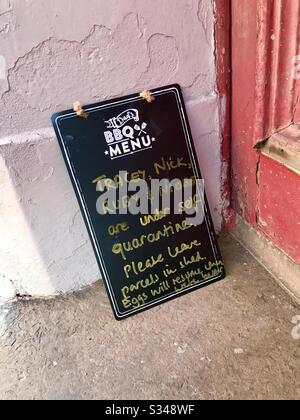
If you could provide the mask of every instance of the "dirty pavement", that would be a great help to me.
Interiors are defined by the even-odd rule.
[[[300,399],[300,328],[295,324],[300,317],[300,309],[248,252],[229,235],[221,237],[221,246],[228,274],[226,280],[209,286],[129,319],[119,322],[114,319],[102,282],[87,290],[76,294],[43,301],[21,301],[0,307],[0,399],[7,399],[292,399]]]

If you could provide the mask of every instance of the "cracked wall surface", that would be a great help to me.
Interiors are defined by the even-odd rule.
[[[0,81],[0,104],[2,111],[2,117],[0,123],[0,137],[49,125],[49,115],[52,111],[69,108],[74,100],[79,99],[83,102],[96,101],[174,82],[178,83],[183,87],[187,99],[195,99],[213,92],[215,80],[213,49],[213,8],[210,0],[141,0],[137,1],[105,0],[91,0],[87,3],[76,0],[53,1],[39,0],[5,0],[1,3],[0,16],[0,53],[7,62],[6,77]]]
[[[75,100],[90,103],[172,83],[179,83],[182,87],[190,118],[197,151],[206,181],[207,190],[216,227],[219,231],[221,223],[221,176],[219,102],[215,89],[214,39],[214,9],[212,0],[91,0],[84,2],[77,0],[1,0],[0,5],[0,247],[0,300],[17,296],[43,296],[79,289],[97,280],[100,276],[91,247],[57,143],[50,125],[50,117],[53,112],[70,108]]]

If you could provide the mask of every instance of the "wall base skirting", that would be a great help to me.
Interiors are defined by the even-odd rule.
[[[236,225],[230,233],[259,261],[274,278],[285,291],[300,305],[300,266],[294,262],[282,251],[271,243],[268,239],[258,232],[243,220],[240,216],[236,216]]]

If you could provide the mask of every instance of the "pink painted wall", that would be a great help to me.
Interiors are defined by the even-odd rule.
[[[86,2],[79,0],[1,0],[0,11],[0,54],[5,58],[7,65],[6,77],[0,81],[0,92],[2,115],[0,124],[1,136],[49,125],[49,116],[53,110],[69,108],[74,98],[84,102],[89,102],[138,91],[145,87],[153,87],[175,81],[183,86],[187,101],[209,95],[214,91],[215,83],[213,46],[213,8],[210,0],[109,0],[90,0]]]
[[[53,294],[78,289],[98,279],[99,273],[67,174],[49,120],[52,112],[70,108],[74,100],[89,103],[177,82],[182,86],[216,229],[221,229],[223,203],[222,198],[221,147],[220,134],[226,97],[220,101],[216,91],[214,25],[214,4],[211,0],[58,0],[0,0],[0,201],[0,261],[0,296],[12,296],[16,293],[35,295]]]

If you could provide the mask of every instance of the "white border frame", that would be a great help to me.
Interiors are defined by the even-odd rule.
[[[78,118],[76,112],[70,112],[72,113],[56,116],[54,123],[59,134],[60,139],[72,178],[77,190],[77,195],[79,198],[90,231],[94,246],[108,290],[113,307],[118,318],[121,319],[145,310],[160,303],[171,299],[176,296],[180,296],[185,294],[192,290],[221,279],[222,275],[217,276],[185,289],[180,292],[173,292],[163,297],[150,302],[139,308],[124,312],[120,311],[118,305],[114,292],[109,274],[104,263],[104,259],[102,255],[101,248],[91,220],[87,205],[81,191],[80,185],[78,180],[67,149],[64,142],[58,123],[60,121],[72,118]],[[201,178],[193,151],[191,139],[189,133],[188,124],[185,115],[179,90],[175,87],[171,87],[166,89],[152,91],[153,96],[159,96],[168,93],[174,93],[175,95],[185,135],[186,142],[192,165],[194,174],[199,180]],[[127,104],[138,101],[145,100],[138,95],[127,99],[113,102],[85,109],[85,112],[90,113],[99,111],[101,109],[114,107],[123,104]],[[204,202],[205,212],[205,220],[216,263],[218,251],[214,238],[214,229],[212,228],[210,218],[207,217],[207,209]]]

